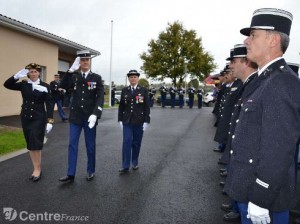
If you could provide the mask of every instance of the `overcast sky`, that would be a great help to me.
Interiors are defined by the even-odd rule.
[[[254,9],[265,7],[280,8],[290,11],[294,17],[290,36],[291,40],[290,45],[284,57],[289,62],[300,63],[300,7],[299,0],[254,0],[250,1],[236,0],[210,0],[204,1],[194,0],[83,0],[0,0],[0,13],[4,15],[78,43],[99,51],[101,55],[93,59],[93,71],[101,75],[107,85],[110,78],[110,50],[112,45],[112,68],[111,79],[118,84],[124,84],[127,72],[131,69],[135,69],[139,71],[142,63],[138,55],[148,50],[148,44],[151,39],[157,39],[159,33],[165,30],[169,23],[180,21],[187,30],[195,30],[198,37],[202,37],[202,43],[205,50],[211,53],[218,67],[213,73],[219,72],[226,64],[225,58],[229,56],[230,49],[236,44],[242,43],[245,38],[239,32],[241,28],[249,27]],[[111,46],[111,21],[113,19],[113,40]]]

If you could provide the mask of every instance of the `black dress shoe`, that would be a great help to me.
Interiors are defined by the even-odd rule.
[[[29,178],[29,180],[32,180],[34,176],[32,174]]]
[[[227,171],[227,168],[222,168],[218,171],[223,172]]]
[[[290,215],[298,218],[299,216],[300,218],[300,210],[290,210]]]
[[[228,165],[220,159],[218,160],[218,164],[223,165]]]
[[[222,181],[218,184],[220,184],[220,186],[224,186],[225,184],[226,183]]]
[[[120,170],[119,168],[119,173],[122,174],[124,174],[129,173],[129,169],[127,168],[121,168]]]
[[[221,177],[226,177],[228,173],[229,172],[225,171],[221,173],[220,174]]]
[[[230,204],[222,204],[221,207],[222,210],[226,212],[231,212],[232,210],[232,205]]]
[[[235,222],[240,220],[240,214],[232,211],[230,212],[229,213],[224,215],[223,218],[225,221],[231,222]]]
[[[299,218],[295,220],[295,224],[300,224],[300,218]]]
[[[139,169],[138,165],[134,166],[132,166],[132,170],[136,170]]]
[[[213,151],[216,152],[220,152],[221,153],[223,151],[218,148],[214,148]]]
[[[42,175],[42,173],[41,171],[39,176],[31,176],[33,177],[32,180],[33,182],[37,182],[41,179]]]
[[[94,179],[95,175],[93,174],[88,174],[88,176],[86,178],[87,181],[90,181]]]
[[[223,188],[222,193],[223,195],[227,195],[227,194]]]
[[[66,177],[62,177],[58,180],[61,182],[64,182],[69,183],[73,182],[75,177],[73,176],[64,176]]]

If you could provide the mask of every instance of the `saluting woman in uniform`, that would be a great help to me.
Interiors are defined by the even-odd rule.
[[[43,142],[45,134],[45,130],[48,134],[51,131],[53,122],[53,104],[51,96],[50,87],[47,83],[41,81],[39,77],[40,76],[41,68],[39,64],[31,63],[14,75],[5,81],[4,86],[8,89],[20,91],[22,95],[23,101],[21,113],[21,119],[22,127],[25,138],[33,166],[34,169],[32,174],[29,179],[35,182],[40,181],[42,172],[41,169],[41,151],[43,147]],[[26,76],[30,79],[18,82],[19,79],[24,77]]]

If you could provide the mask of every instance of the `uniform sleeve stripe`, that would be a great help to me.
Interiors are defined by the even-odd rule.
[[[257,183],[263,187],[267,188],[268,189],[269,188],[269,184],[266,183],[257,178],[256,180],[256,184]]]

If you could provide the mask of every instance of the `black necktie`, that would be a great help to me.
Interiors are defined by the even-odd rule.
[[[82,76],[84,80],[85,78],[85,73],[82,73]]]
[[[134,92],[135,88],[133,86],[131,89],[132,94],[134,94]]]

